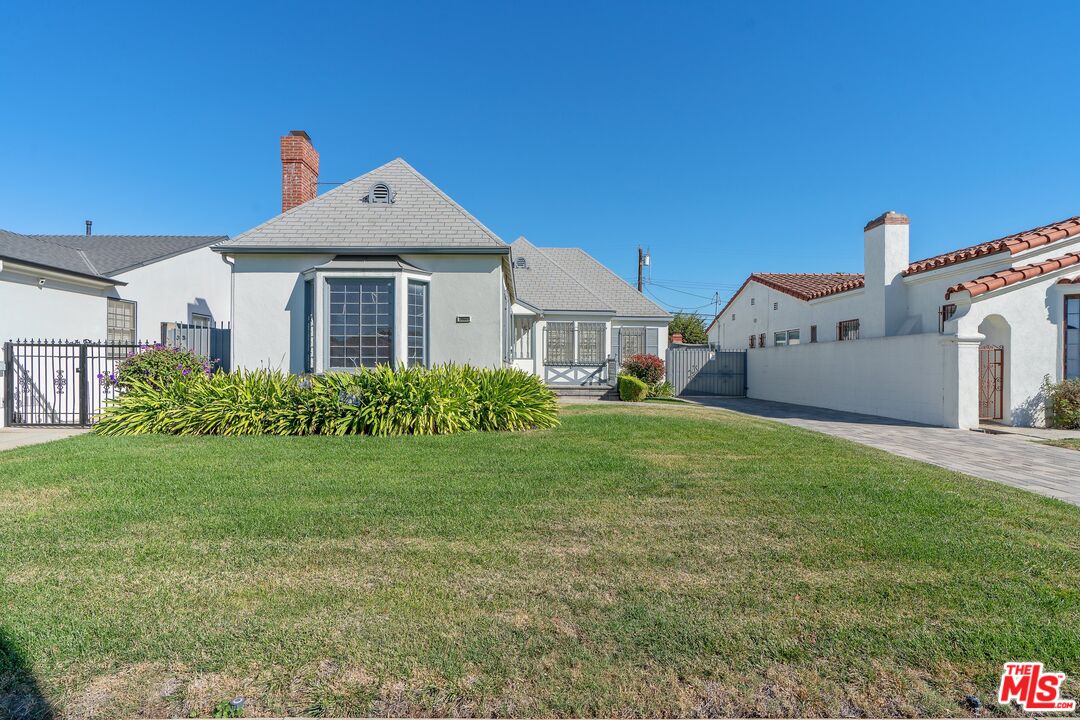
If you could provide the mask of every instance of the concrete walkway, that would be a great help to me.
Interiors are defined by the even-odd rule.
[[[0,428],[0,451],[8,450],[25,446],[38,444],[71,437],[87,432],[85,428]]]
[[[765,418],[847,439],[901,456],[926,462],[951,470],[987,479],[1080,505],[1080,451],[1038,444],[1020,435],[994,435],[973,431],[926,426],[904,421],[819,408],[743,398],[688,397],[699,404]]]

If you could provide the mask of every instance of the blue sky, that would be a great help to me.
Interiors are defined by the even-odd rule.
[[[913,260],[1080,213],[1080,65],[1068,30],[1080,23],[1078,3],[532,3],[121,3],[20,3],[0,9],[0,124],[5,149],[0,184],[0,227],[22,232],[81,232],[88,217],[100,233],[238,233],[274,215],[280,207],[279,134],[306,128],[321,153],[323,181],[345,181],[397,156],[403,156],[508,242],[523,233],[538,245],[582,246],[626,278],[634,274],[637,244],[652,248],[654,292],[668,307],[710,310],[714,290],[725,300],[750,271],[861,271],[861,225],[891,208],[911,215]]]

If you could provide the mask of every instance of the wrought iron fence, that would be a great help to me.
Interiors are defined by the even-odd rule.
[[[120,391],[113,382],[122,361],[158,341],[128,342],[43,339],[21,339],[3,343],[3,388],[5,425],[26,426],[90,426],[111,399]],[[160,343],[168,347],[180,347],[212,359],[216,368],[229,369],[229,328],[222,324],[163,323]]]

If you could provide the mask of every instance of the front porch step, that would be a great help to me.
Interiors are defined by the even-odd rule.
[[[583,398],[603,400],[619,400],[617,388],[606,385],[595,385],[581,386],[549,384],[548,388],[555,392],[558,397],[565,398]]]

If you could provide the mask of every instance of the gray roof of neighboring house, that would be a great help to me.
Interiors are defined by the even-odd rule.
[[[110,276],[227,240],[227,236],[110,235],[28,235],[29,238],[79,251],[93,270],[102,275]]]
[[[518,300],[544,311],[608,311],[619,317],[643,317],[670,318],[671,314],[651,301],[583,250],[576,248],[538,248],[522,237],[511,245],[515,261],[514,274]],[[526,268],[516,267],[516,260],[524,257]]]
[[[362,250],[369,252],[378,250],[439,249],[475,251],[489,248],[497,252],[506,252],[508,245],[403,160],[398,158],[214,247],[222,252],[249,249],[292,251],[305,249]],[[368,203],[369,190],[375,183],[386,183],[394,195],[392,204]]]
[[[0,229],[0,258],[12,262],[20,262],[35,266],[102,280],[110,280],[91,266],[84,255],[77,249]]]

